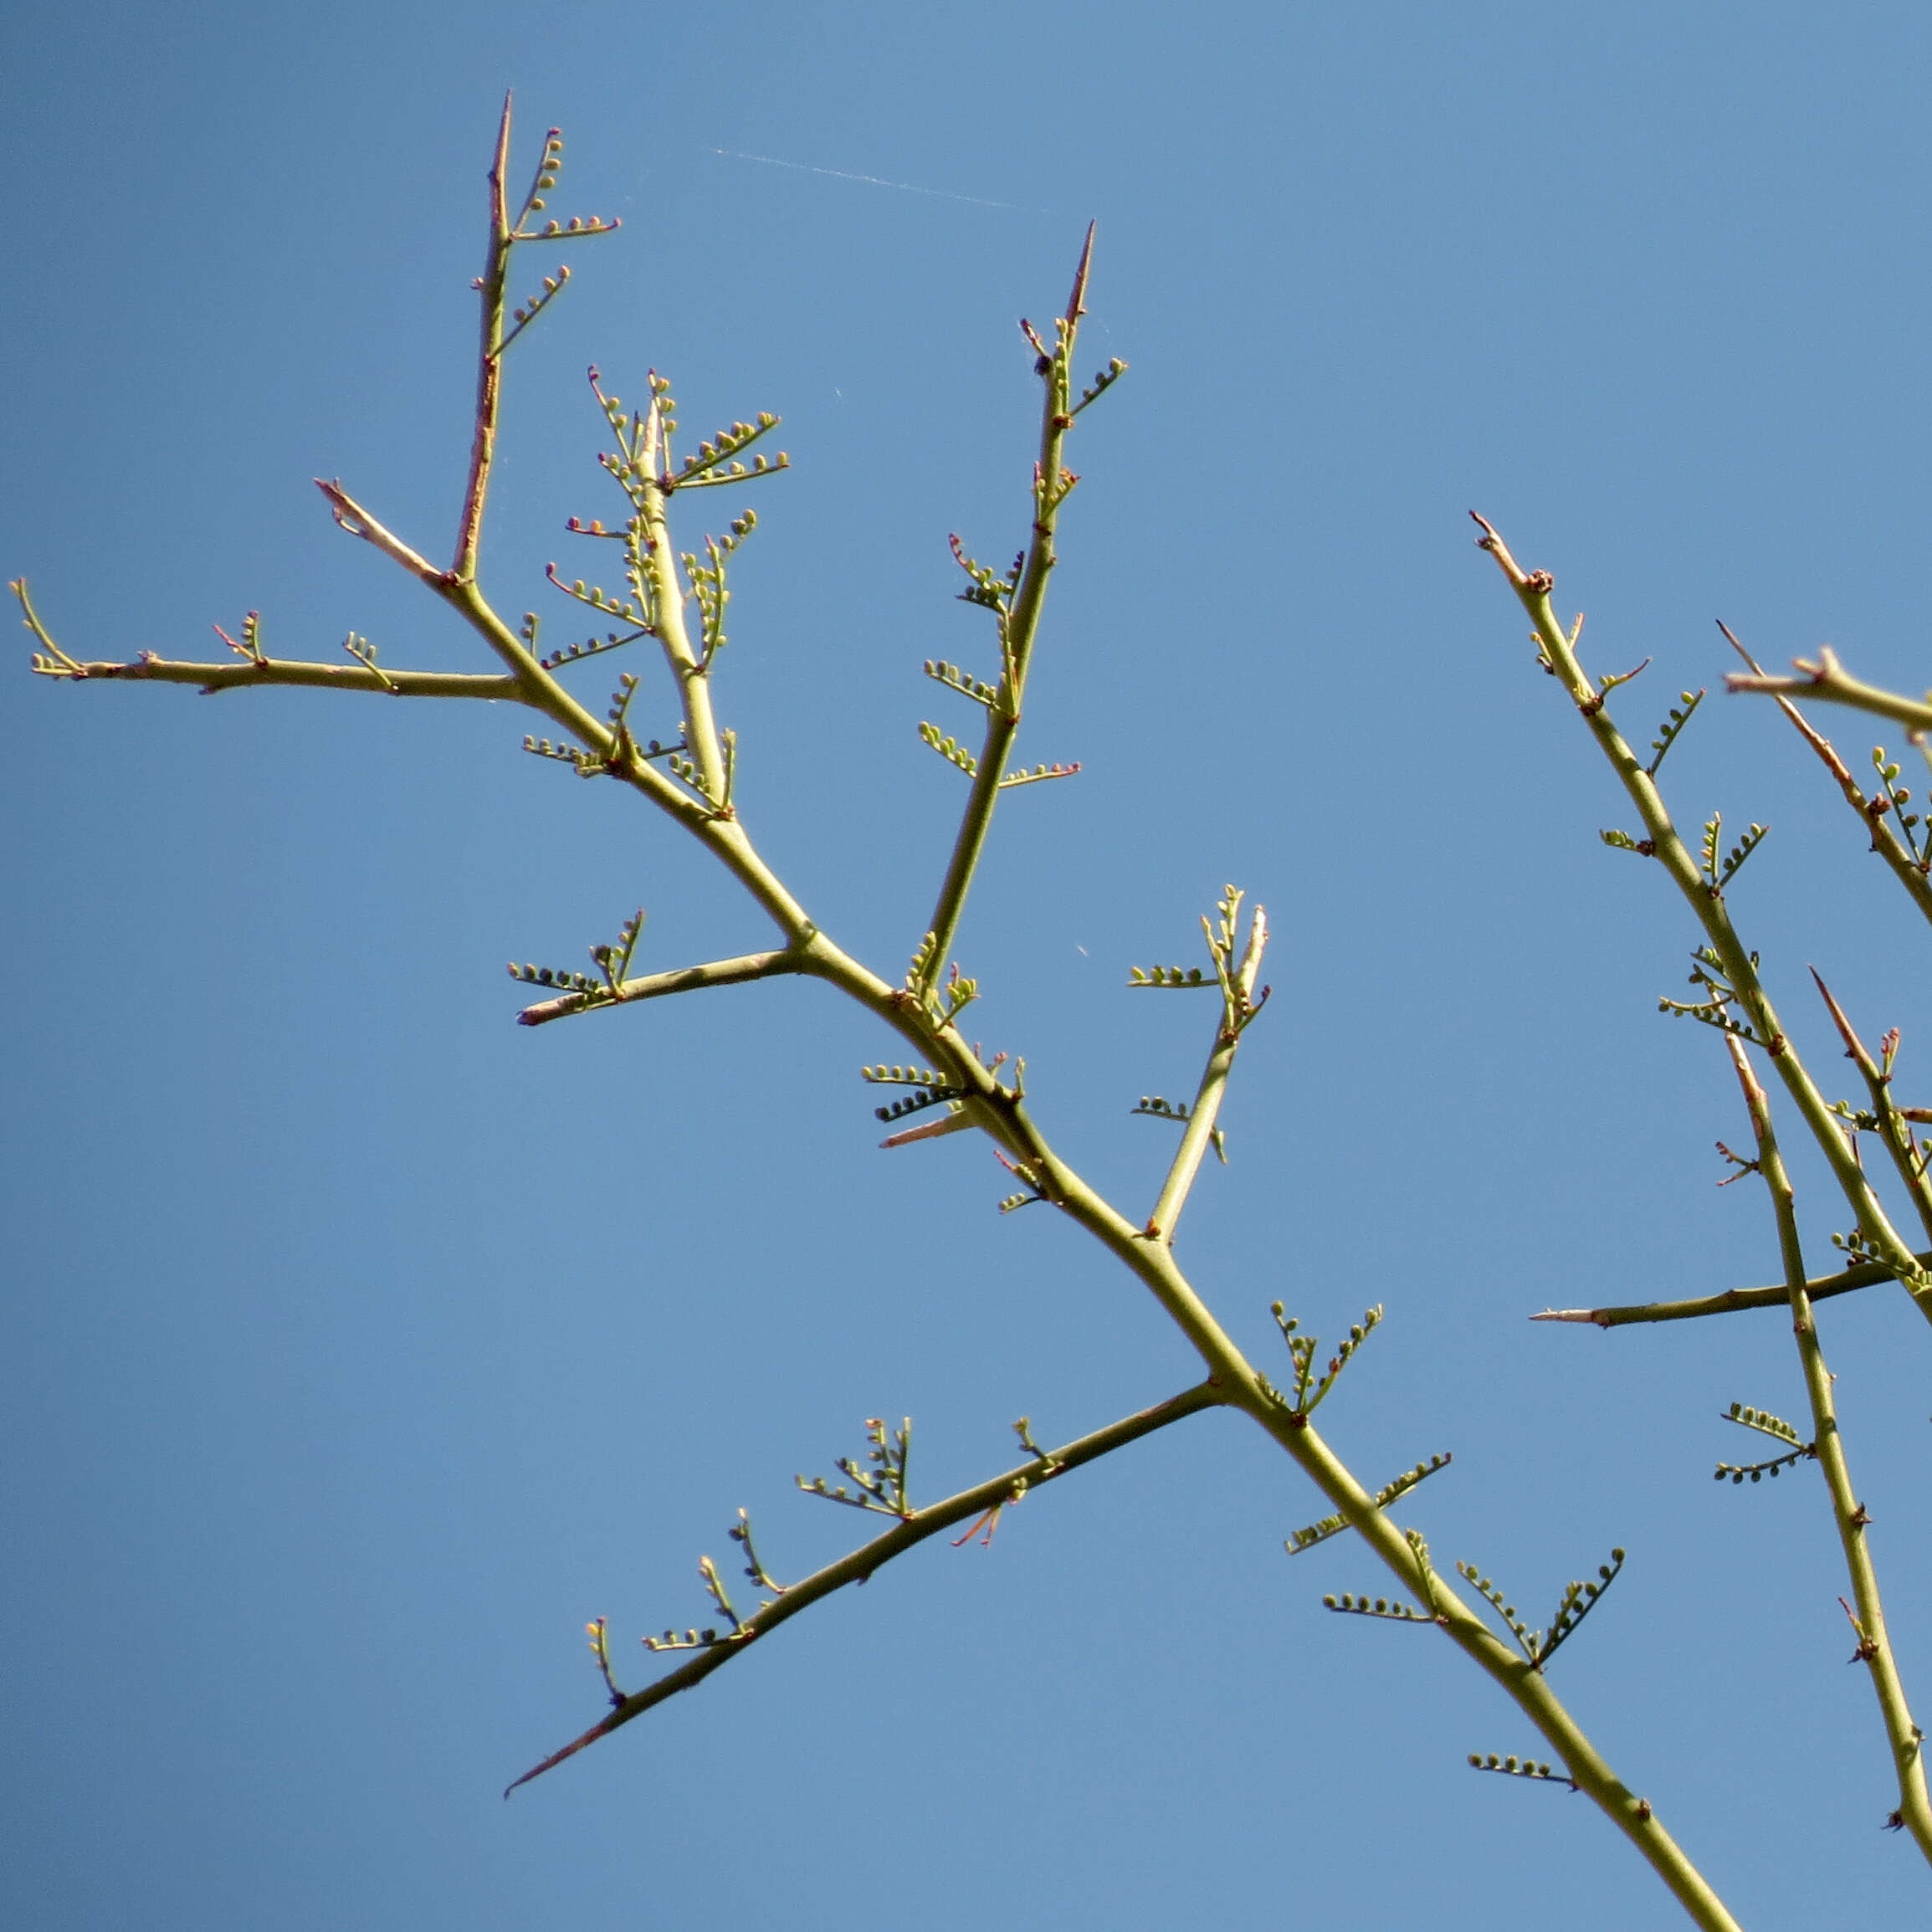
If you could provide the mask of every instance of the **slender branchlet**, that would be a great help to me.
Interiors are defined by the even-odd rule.
[[[1758,1168],[1773,1202],[1796,1341],[1811,1409],[1814,1437],[1810,1448],[1824,1473],[1856,1607],[1853,1623],[1859,1634],[1858,1659],[1868,1666],[1894,1764],[1900,1801],[1893,1821],[1908,1829],[1924,1857],[1932,1863],[1932,1801],[1929,1801],[1921,1731],[1913,1720],[1888,1639],[1870,1544],[1869,1518],[1853,1485],[1835,1406],[1833,1378],[1826,1364],[1807,1289],[1792,1187],[1775,1135],[1769,1101],[1744,1045],[1732,1039],[1727,1044],[1745,1102],[1758,1150]],[[1764,1432],[1795,1440],[1796,1432],[1786,1427]]]
[[[1733,691],[1824,700],[1896,720],[1915,734],[1932,731],[1932,693],[1921,699],[1914,699],[1868,684],[1849,675],[1830,646],[1821,646],[1815,659],[1794,659],[1794,676],[1766,675],[1758,672],[1728,674],[1726,686]]]
[[[474,284],[480,298],[480,336],[471,455],[450,577],[457,584],[473,584],[476,577],[479,543],[494,459],[501,402],[501,360],[510,343],[555,296],[570,275],[567,265],[545,279],[541,293],[516,311],[509,331],[505,328],[513,251],[520,244],[577,238],[613,231],[621,225],[618,219],[547,218],[534,228],[525,225],[547,208],[544,197],[555,187],[563,164],[563,140],[559,129],[548,130],[531,187],[515,218],[510,213],[507,183],[510,144],[512,97],[506,92],[489,180],[490,212],[489,236],[484,271]]]
[[[1892,1094],[1893,1069],[1901,1038],[1896,1029],[1885,1035],[1878,1058],[1871,1054],[1815,967],[1812,976],[1845,1045],[1847,1058],[1856,1064],[1866,1084],[1869,1110],[1840,1106],[1842,1115],[1857,1130],[1873,1132],[1879,1138],[1913,1203],[1926,1235],[1932,1238],[1932,1178],[1928,1177],[1926,1150],[1915,1140],[1911,1115],[1899,1106]]]
[[[1576,632],[1566,633],[1553,608],[1554,579],[1547,571],[1523,571],[1494,528],[1480,515],[1473,515],[1483,533],[1478,543],[1497,562],[1530,618],[1542,661],[1565,688],[1642,817],[1645,839],[1703,927],[1708,944],[1697,954],[1699,971],[1692,976],[1711,996],[1703,1002],[1663,1002],[1665,1008],[1697,1017],[1762,1045],[1827,1161],[1853,1211],[1870,1257],[1890,1268],[1928,1321],[1932,1323],[1932,1277],[1893,1226],[1836,1119],[1781,1025],[1760,976],[1756,956],[1745,948],[1733,924],[1723,888],[1756,840],[1727,858],[1721,856],[1721,828],[1714,818],[1707,828],[1702,860],[1692,853],[1679,834],[1646,764],[1637,757],[1617,726],[1599,689],[1575,655]]]
[[[1787,695],[1773,692],[1779,710],[1825,766],[1848,805],[1868,829],[1873,850],[1880,856],[1924,916],[1932,921],[1932,843],[1925,838],[1924,815],[1908,812],[1910,793],[1898,784],[1899,767],[1884,756],[1882,747],[1874,751],[1873,761],[1879,775],[1879,790],[1868,797],[1827,739],[1819,733]],[[1718,628],[1760,682],[1751,689],[1769,689],[1760,666],[1721,619]]]
[[[1119,361],[1075,403],[1074,362],[1092,259],[1095,229],[1089,225],[1065,310],[1056,320],[1050,348],[1024,320],[1020,325],[1033,350],[1043,392],[1039,450],[1034,469],[1029,537],[1012,571],[1002,577],[971,561],[956,536],[953,549],[971,582],[963,599],[992,611],[1002,664],[995,695],[989,700],[971,690],[986,713],[982,747],[969,767],[971,787],[927,930],[932,944],[920,971],[920,992],[930,994],[951,955],[1001,791],[1007,783],[1007,765],[1019,726],[1051,571],[1057,561],[1055,541],[1059,510],[1079,479],[1063,463],[1065,440],[1076,415],[1125,369]],[[1038,767],[1037,776],[1065,776],[1078,766]]]
[[[518,1023],[532,1027],[580,1013],[704,988],[739,984],[805,971],[799,952],[791,949],[779,949],[602,983],[582,975],[571,976],[571,987],[551,999],[525,1007],[517,1015]],[[513,964],[508,968],[511,976],[527,984],[564,984],[562,976],[543,977],[553,970]]]
[[[1533,1320],[1593,1325],[1601,1328],[1689,1320],[1789,1305],[1787,1291],[1782,1284],[1726,1290],[1715,1294],[1683,1299],[1585,1309],[1546,1309],[1528,1318]],[[1806,1282],[1807,1296],[1813,1303],[1896,1280],[1894,1271],[1882,1263],[1865,1263]],[[1932,1269],[1932,1250],[1915,1257],[1921,1265]]]
[[[1217,1120],[1241,1037],[1266,1002],[1269,989],[1257,985],[1268,938],[1265,910],[1258,905],[1250,916],[1245,945],[1240,940],[1238,924],[1243,893],[1230,884],[1217,906],[1217,919],[1201,921],[1213,967],[1214,981],[1222,996],[1222,1016],[1191,1106],[1176,1116],[1185,1120],[1182,1137],[1144,1232],[1148,1240],[1170,1243],[1209,1145],[1220,1151]],[[1174,979],[1156,980],[1135,970],[1135,984],[1174,984]]]
[[[864,1582],[897,1557],[961,1523],[979,1519],[1019,1495],[1222,1402],[1222,1394],[1210,1382],[1202,1382],[1153,1407],[1136,1413],[1048,1453],[1032,1453],[1027,1461],[942,1501],[902,1515],[893,1528],[834,1562],[782,1589],[771,1582],[751,1548],[748,1519],[740,1512],[740,1526],[730,1533],[747,1554],[747,1573],[756,1585],[774,1592],[771,1600],[741,1618],[732,1611],[730,1629],[692,1630],[645,1640],[651,1650],[693,1649],[696,1656],[641,1691],[623,1695],[604,1673],[615,1705],[609,1716],[518,1778],[508,1790],[529,1782],[666,1699],[693,1687],[784,1622],[847,1586]],[[722,1595],[715,1566],[706,1559],[700,1572],[715,1603]],[[601,1619],[591,1627],[601,1668],[607,1664]]]

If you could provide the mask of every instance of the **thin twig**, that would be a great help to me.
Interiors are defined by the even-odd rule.
[[[511,125],[512,95],[506,90],[489,181],[490,235],[484,273],[477,284],[480,298],[480,335],[471,454],[451,575],[459,582],[472,582],[475,579],[480,529],[492,464],[500,399],[500,377],[505,287],[513,245],[506,197],[506,181]]]
[[[1742,1043],[1730,1036],[1725,1040],[1745,1097],[1759,1150],[1758,1167],[1772,1198],[1786,1275],[1794,1335],[1812,1412],[1815,1455],[1826,1478],[1842,1552],[1858,1606],[1858,1658],[1868,1664],[1893,1755],[1901,1802],[1894,1820],[1909,1830],[1927,1862],[1932,1862],[1932,1800],[1929,1800],[1919,1729],[1913,1720],[1888,1637],[1868,1537],[1869,1519],[1853,1486],[1836,1411],[1832,1376],[1825,1362],[1807,1293],[1792,1187],[1777,1145],[1767,1099]]]
[[[295,686],[409,697],[470,698],[496,701],[516,701],[521,695],[515,679],[498,674],[407,671],[382,666],[379,681],[372,681],[369,667],[359,662],[341,664],[264,658],[259,662],[197,663],[167,660],[146,653],[131,661],[77,661],[71,668],[46,674],[76,681],[103,679],[191,684],[208,695],[231,689]]]
[[[1830,646],[1821,646],[1815,659],[1794,659],[1795,676],[1731,674],[1726,677],[1727,688],[1735,692],[1801,697],[1832,702],[1899,721],[1914,732],[1932,731],[1932,701],[1912,699],[1864,683],[1849,675]]]
[[[1717,1294],[1680,1300],[1585,1309],[1548,1309],[1530,1316],[1531,1320],[1593,1325],[1601,1328],[1694,1319],[1789,1304],[1787,1289],[1781,1285],[1727,1290]],[[1892,1269],[1878,1263],[1861,1263],[1827,1277],[1817,1278],[1806,1283],[1807,1297],[1815,1302],[1897,1279]],[[1932,1251],[1914,1258],[1923,1265],[1932,1267]]]
[[[1240,961],[1216,960],[1222,977],[1224,1008],[1180,1143],[1145,1229],[1146,1238],[1170,1243],[1214,1134],[1245,1022],[1258,1008],[1256,986],[1268,937],[1264,909],[1257,905],[1253,912],[1247,946]]]
[[[422,556],[392,532],[349,495],[338,480],[317,478],[313,481],[329,503],[336,523],[350,534],[362,538],[440,594],[448,592],[448,580]]]
[[[1065,440],[1072,422],[1073,364],[1097,226],[1089,224],[1066,310],[1058,323],[1053,350],[1039,356],[1043,392],[1039,453],[1035,469],[1034,512],[1018,581],[1004,607],[997,612],[1003,664],[996,700],[986,705],[986,730],[972,784],[927,930],[934,937],[923,976],[925,991],[935,986],[952,953],[965,905],[985,844],[1021,720],[1026,684],[1053,567],[1058,510],[1070,486],[1063,464]]]
[[[1932,1237],[1932,1185],[1914,1140],[1912,1129],[1892,1096],[1889,1050],[1896,1048],[1896,1036],[1891,1041],[1885,1066],[1873,1058],[1815,967],[1812,975],[1847,1050],[1846,1054],[1858,1067],[1865,1083],[1880,1138],[1929,1237]]]
[[[1200,1383],[1168,1401],[1094,1432],[1043,1458],[1035,1458],[941,1502],[912,1513],[880,1536],[784,1590],[723,1639],[700,1650],[689,1662],[619,1703],[604,1719],[520,1776],[505,1790],[505,1796],[674,1695],[694,1686],[777,1626],[847,1585],[864,1581],[895,1558],[942,1532],[1157,1431],[1226,1400],[1212,1380]]]
[[[516,1017],[520,1026],[535,1027],[582,1012],[605,1009],[681,992],[735,984],[806,971],[796,950],[787,948],[716,961],[620,981],[616,987],[574,991],[522,1009]]]

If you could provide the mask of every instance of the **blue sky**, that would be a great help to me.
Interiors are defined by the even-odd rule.
[[[1471,506],[1589,613],[1586,655],[1655,668],[1621,705],[1634,737],[1680,689],[1717,683],[1723,616],[1768,660],[1829,640],[1869,676],[1919,688],[1927,488],[1924,124],[1931,29],[1907,7],[16,8],[0,31],[13,264],[0,559],[81,657],[220,650],[208,626],[261,611],[270,650],[328,658],[353,628],[386,663],[468,666],[474,644],[365,547],[345,541],[309,482],[335,475],[396,530],[444,550],[461,489],[489,142],[514,86],[521,172],[546,126],[570,140],[557,212],[619,215],[516,351],[484,580],[502,609],[567,623],[543,570],[565,517],[607,514],[592,362],[634,396],[655,366],[676,379],[687,430],[769,408],[792,474],[757,497],[719,702],[742,743],[746,823],[822,925],[891,973],[917,939],[950,837],[951,776],[917,743],[925,658],[986,655],[946,533],[1002,559],[1025,521],[1034,391],[1015,319],[1063,301],[1079,238],[1099,223],[1086,351],[1127,381],[1083,421],[1024,751],[1081,761],[1003,809],[960,950],[984,988],[986,1036],[1026,1054],[1037,1112],[1071,1161],[1128,1207],[1152,1199],[1165,1130],[1127,1117],[1139,1095],[1186,1091],[1204,1045],[1200,1009],[1128,994],[1128,966],[1189,956],[1196,917],[1232,879],[1268,904],[1275,1002],[1245,1052],[1227,1121],[1233,1165],[1204,1179],[1180,1252],[1232,1330],[1258,1352],[1278,1297],[1332,1335],[1371,1302],[1389,1318],[1325,1415],[1373,1484],[1443,1449],[1457,1457],[1416,1501],[1439,1559],[1467,1555],[1533,1605],[1627,1547],[1631,1562],[1557,1688],[1752,1926],[1903,1922],[1924,1885],[1910,1847],[1878,1829],[1894,1800],[1815,1476],[1743,1491],[1710,1480],[1733,1399],[1801,1412],[1785,1325],[1775,1317],[1616,1334],[1530,1326],[1532,1310],[1772,1279],[1773,1232],[1750,1186],[1714,1190],[1744,1124],[1715,1036],[1665,1023],[1694,937],[1664,883],[1596,831],[1621,822],[1608,776],[1471,544]],[[874,1414],[915,1417],[930,1494],[979,1478],[1009,1456],[1008,1422],[1066,1440],[1192,1379],[1186,1348],[1143,1295],[1047,1213],[998,1217],[1004,1178],[982,1147],[879,1151],[860,1064],[894,1044],[821,990],[782,982],[528,1032],[500,963],[566,964],[642,903],[663,966],[764,944],[765,929],[666,826],[517,750],[522,724],[483,708],[29,681],[22,636],[7,715],[3,1918],[41,1926],[684,1926],[703,1913],[946,1929],[1231,1923],[1671,1922],[1649,1874],[1584,1805],[1464,1767],[1469,1750],[1528,1750],[1514,1714],[1446,1645],[1325,1614],[1323,1592],[1379,1585],[1365,1555],[1280,1541],[1318,1500],[1252,1428],[1197,1419],[1029,1502],[989,1550],[928,1548],[505,1806],[506,1781],[597,1714],[585,1619],[637,1633],[694,1620],[741,1504],[781,1574],[827,1560],[848,1535],[841,1514],[796,1496]],[[1806,999],[1815,962],[1871,1033],[1904,1026],[1910,1085],[1925,934],[1768,711],[1713,702],[1666,776],[1681,819],[1775,827],[1733,896],[1794,1027],[1828,1080],[1840,1066]],[[1923,1468],[1927,1339],[1902,1298],[1831,1304],[1824,1336],[1922,1710],[1932,1688]],[[1801,1208],[1821,1272],[1843,1211],[1800,1162]]]

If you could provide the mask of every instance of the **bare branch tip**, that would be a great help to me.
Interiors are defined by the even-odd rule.
[[[1086,313],[1084,300],[1097,228],[1097,220],[1090,221],[1085,237],[1066,312],[1065,320],[1070,326]]]
[[[1816,967],[1807,965],[1807,968],[1847,1048],[1847,1057],[1865,1064],[1868,1058],[1854,1028]]]
[[[1716,618],[1715,622],[1721,633],[1744,662],[1749,666],[1751,675],[1762,676],[1762,669],[1759,663],[1745,648],[1722,618]],[[1727,686],[1735,689],[1735,674],[1727,676]]]
[[[502,197],[510,150],[512,120],[513,90],[506,89],[500,115],[491,172],[489,178],[498,199]]]

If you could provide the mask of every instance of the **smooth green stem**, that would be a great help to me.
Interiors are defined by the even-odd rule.
[[[171,661],[146,653],[133,661],[78,663],[73,669],[47,674],[79,681],[98,679],[172,683],[195,686],[207,695],[238,689],[296,686],[408,697],[473,698],[496,701],[517,701],[522,694],[515,679],[482,674],[448,674],[396,669],[385,665],[378,672],[356,663],[337,664],[264,658],[259,663],[240,659],[220,664]]]
[[[1221,1402],[1225,1398],[1211,1381],[1204,1381],[1163,1402],[1032,1459],[943,1501],[908,1514],[891,1530],[798,1582],[787,1586],[771,1601],[741,1622],[735,1632],[700,1649],[689,1661],[641,1691],[622,1697],[607,1718],[513,1781],[505,1796],[657,1705],[704,1680],[771,1630],[841,1588],[865,1581],[891,1560],[956,1525],[987,1515],[1069,1472]]]
[[[671,541],[669,522],[670,453],[660,400],[653,394],[647,415],[642,460],[647,473],[644,485],[645,566],[652,580],[652,624],[679,692],[686,732],[704,790],[721,813],[726,807],[724,751],[713,710],[707,666],[691,644],[684,617],[686,592]]]
[[[1813,1421],[1815,1453],[1825,1476],[1844,1559],[1858,1608],[1858,1657],[1869,1668],[1894,1763],[1900,1801],[1894,1821],[1909,1830],[1923,1856],[1932,1863],[1932,1813],[1924,1766],[1923,1734],[1912,1719],[1887,1631],[1868,1535],[1869,1519],[1853,1486],[1836,1411],[1832,1377],[1824,1360],[1807,1289],[1791,1185],[1777,1145],[1768,1102],[1741,1043],[1726,1038],[1748,1107],[1759,1150],[1759,1168],[1772,1198],[1788,1286],[1788,1301]]]
[[[1265,1427],[1339,1506],[1407,1591],[1436,1608],[1437,1626],[1509,1697],[1561,1760],[1569,1776],[1650,1865],[1694,1924],[1709,1932],[1740,1932],[1738,1923],[1658,1819],[1651,1805],[1620,1780],[1553,1693],[1545,1676],[1515,1649],[1501,1640],[1432,1568],[1427,1576],[1402,1530],[1374,1504],[1311,1427],[1296,1430],[1286,1410],[1261,1418]]]
[[[1920,1313],[1932,1323],[1932,1289],[1912,1251],[1894,1228],[1846,1140],[1842,1124],[1830,1110],[1780,1023],[1750,955],[1735,933],[1722,892],[1708,879],[1679,836],[1645,764],[1637,758],[1611,717],[1603,697],[1584,672],[1551,604],[1554,581],[1548,571],[1523,571],[1494,530],[1478,516],[1484,535],[1480,541],[1502,569],[1532,622],[1548,663],[1568,693],[1642,817],[1654,856],[1669,874],[1703,928],[1745,1016],[1828,1163],[1868,1243],[1879,1258],[1893,1265]]]
[[[997,697],[987,709],[986,727],[966,807],[928,928],[933,941],[922,977],[926,990],[935,985],[951,958],[967,898],[992,824],[1001,786],[1022,719],[1025,687],[1043,608],[1050,573],[1057,561],[1054,542],[1059,507],[1064,498],[1063,459],[1070,414],[1074,356],[1095,235],[1090,225],[1053,353],[1040,372],[1044,390],[1033,523],[1019,583],[1000,621],[1003,663]]]
[[[1443,1631],[1517,1706],[1564,1763],[1568,1773],[1651,1865],[1694,1922],[1709,1932],[1735,1932],[1736,1923],[1645,1801],[1618,1780],[1539,1673],[1519,1652],[1498,1637],[1438,1572],[1425,1573],[1400,1526],[1391,1521],[1305,1419],[1294,1415],[1269,1391],[1198,1296],[1166,1246],[1147,1241],[1043,1145],[1031,1162],[1049,1177],[1049,1196],[1128,1266],[1151,1291],[1196,1347],[1214,1381],[1289,1454],[1357,1531],[1405,1591],[1434,1604]]]
[[[1914,700],[1862,682],[1845,672],[1834,651],[1824,646],[1815,660],[1794,659],[1797,676],[1786,677],[1733,674],[1725,679],[1728,688],[1735,692],[1800,697],[1835,703],[1898,721],[1916,733],[1932,731],[1932,700]]]
[[[524,1008],[517,1016],[519,1024],[532,1027],[584,1012],[606,1009],[677,993],[746,982],[802,971],[798,954],[788,948],[721,960],[621,981],[614,991],[571,992]]]
[[[1788,1290],[1782,1285],[1727,1290],[1714,1295],[1673,1301],[1588,1309],[1549,1309],[1530,1316],[1531,1320],[1595,1325],[1601,1328],[1694,1319],[1755,1309],[1788,1306]],[[1815,1278],[1806,1284],[1807,1295],[1814,1302],[1897,1279],[1893,1269],[1878,1263],[1862,1263],[1828,1277]],[[1920,1263],[1932,1268],[1932,1250],[1916,1257]]]
[[[338,479],[312,479],[329,504],[336,524],[348,533],[365,541],[441,596],[449,598],[454,587],[452,576],[438,570],[428,560],[393,533],[346,493]]]
[[[1144,1232],[1147,1239],[1171,1243],[1211,1141],[1227,1089],[1240,1037],[1217,1027],[1215,1044],[1204,1068],[1179,1146]]]
[[[514,244],[507,204],[506,178],[510,136],[512,96],[506,92],[489,176],[490,233],[484,273],[478,284],[480,298],[480,338],[471,455],[451,574],[457,582],[474,583],[477,572],[477,557],[500,414],[503,324],[509,264]]]
[[[1222,975],[1223,1012],[1181,1141],[1145,1232],[1146,1238],[1170,1243],[1213,1135],[1244,1026],[1255,1012],[1254,990],[1267,946],[1268,929],[1265,911],[1258,905],[1252,916],[1249,940],[1239,966],[1217,955],[1217,964]]]

